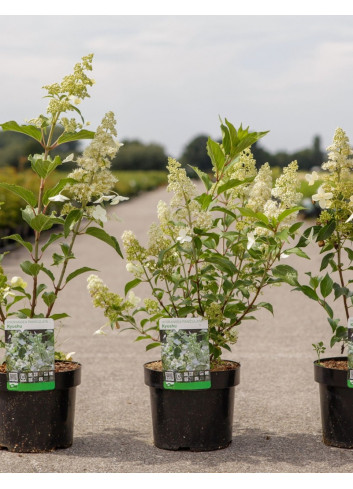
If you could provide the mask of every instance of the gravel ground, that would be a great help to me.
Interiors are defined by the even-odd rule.
[[[267,310],[260,313],[257,322],[248,321],[240,327],[239,339],[228,359],[241,362],[241,383],[235,390],[235,406],[232,444],[227,449],[211,452],[196,453],[187,451],[173,452],[158,449],[153,446],[148,387],[144,385],[142,364],[159,356],[158,350],[145,353],[143,342],[133,343],[134,336],[128,332],[119,334],[108,332],[108,336],[93,336],[94,332],[105,322],[101,312],[92,308],[86,286],[86,276],[79,276],[62,294],[56,312],[64,310],[72,317],[63,324],[59,337],[64,351],[76,351],[75,359],[83,364],[82,384],[77,388],[77,396],[74,444],[71,448],[43,454],[17,454],[0,450],[0,473],[44,472],[151,473],[177,472],[251,473],[352,472],[353,451],[327,447],[322,443],[318,387],[313,378],[313,361],[315,357],[311,344],[321,339],[328,340],[329,328],[326,318],[318,306],[286,285],[266,291],[263,298],[274,304],[275,318]],[[77,243],[75,266],[91,266],[100,270],[100,275],[108,285],[122,292],[124,282],[130,279],[123,262],[111,248],[89,236],[84,236]],[[119,238],[124,229],[131,229],[140,237],[145,236],[147,227],[155,219],[157,201],[169,198],[164,188],[140,196],[115,208],[120,220],[110,220],[106,230]],[[18,264],[26,253],[17,249],[6,258],[4,264],[9,276],[21,274]],[[286,263],[297,266],[302,273],[317,267],[320,261],[317,250],[313,249],[314,257],[310,262],[296,257],[287,258]]]

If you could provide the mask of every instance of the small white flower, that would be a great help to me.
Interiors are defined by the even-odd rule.
[[[317,172],[315,171],[313,171],[312,174],[307,174],[306,173],[305,178],[310,186],[314,184],[319,178],[319,176]]]
[[[284,252],[282,252],[280,256],[280,258],[285,259],[289,257],[289,255]]]
[[[93,335],[106,335],[106,334],[103,330],[102,328],[104,327],[102,327],[100,328],[93,333]]]
[[[353,212],[350,217],[345,221],[347,223],[353,220]]]
[[[105,195],[107,196],[102,195],[100,198],[93,202],[95,204],[102,203],[103,201],[107,201],[111,200],[116,196],[114,195]]]
[[[191,237],[187,235],[188,231],[187,229],[181,229],[179,233],[179,236],[175,239],[181,243],[190,242],[192,241],[192,237]]]
[[[15,276],[11,279],[10,283],[12,287],[22,287],[24,290],[27,286],[27,284],[21,277]]]
[[[126,270],[130,273],[131,273],[135,275],[140,275],[144,273],[144,270],[141,264],[136,265],[130,262],[126,264]]]
[[[65,356],[66,361],[67,360],[71,360],[73,355],[77,352],[71,352],[69,353]]]
[[[64,202],[70,200],[69,198],[59,193],[58,195],[51,197],[47,200],[54,202]]]
[[[107,222],[107,215],[106,211],[102,206],[98,205],[97,205],[93,211],[92,213],[92,217],[97,220],[104,222]]]
[[[255,244],[256,240],[254,232],[251,232],[247,233],[248,242],[247,245],[247,250],[251,249],[254,244]]]
[[[118,195],[114,197],[110,203],[110,205],[116,205],[120,202],[125,201],[130,199],[127,197],[122,196]]]
[[[142,300],[138,297],[137,297],[133,291],[130,291],[128,295],[128,302],[132,304],[132,306],[136,307],[140,302]]]
[[[313,201],[318,201],[319,204],[322,209],[329,208],[331,204],[331,200],[333,196],[333,192],[324,192],[322,185],[318,190],[318,193],[313,195],[312,198]]]
[[[72,153],[66,157],[63,161],[62,163],[70,162],[74,160],[74,154]]]

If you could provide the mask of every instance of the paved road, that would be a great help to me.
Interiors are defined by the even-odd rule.
[[[93,309],[86,289],[86,276],[76,278],[71,287],[63,291],[57,311],[66,310],[72,317],[64,323],[60,336],[64,350],[77,352],[75,358],[83,364],[83,379],[77,393],[75,439],[72,448],[45,454],[16,454],[0,450],[0,472],[104,472],[127,473],[150,472],[220,472],[224,473],[283,472],[352,472],[353,451],[326,447],[322,444],[318,392],[318,385],[314,383],[312,362],[315,358],[311,344],[322,339],[327,339],[329,326],[324,315],[313,302],[286,286],[266,291],[266,297],[275,305],[275,318],[266,311],[260,314],[257,322],[248,321],[240,327],[238,343],[228,358],[239,361],[242,366],[240,386],[236,387],[233,438],[231,446],[224,450],[200,453],[164,451],[153,447],[148,388],[144,385],[142,364],[157,357],[158,351],[145,352],[142,342],[134,343],[130,332],[95,337],[92,333],[105,322],[100,310]],[[112,249],[91,237],[81,237],[76,250],[78,257],[74,266],[91,266],[100,270],[100,275],[110,286],[122,291],[122,284],[130,278],[123,262]],[[156,204],[161,199],[169,199],[166,190],[159,189],[120,205],[115,209],[121,221],[111,220],[108,224],[108,232],[120,238],[123,229],[132,229],[140,237],[145,236],[149,223],[155,219]],[[22,251],[18,250],[7,257],[5,263],[10,275],[19,274],[18,264],[22,258]],[[298,265],[302,273],[309,267],[315,268],[320,260],[316,254],[310,263],[302,259],[288,258],[286,263]]]

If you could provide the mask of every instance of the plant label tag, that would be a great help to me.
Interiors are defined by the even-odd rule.
[[[163,375],[163,385],[165,389],[178,390],[196,390],[207,389],[211,388],[210,366],[209,340],[208,335],[208,321],[197,318],[164,318],[159,320]]]
[[[353,388],[353,317],[348,318],[348,370],[347,381],[347,385],[349,388]]]
[[[5,340],[7,375],[7,389],[11,391],[17,391],[21,392],[30,391],[38,391],[51,390],[55,389],[55,365],[54,326],[54,319],[46,318],[29,318],[23,319],[11,318],[5,320]]]

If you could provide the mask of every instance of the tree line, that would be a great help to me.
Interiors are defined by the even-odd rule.
[[[118,155],[113,161],[112,166],[113,170],[165,170],[167,162],[167,155],[163,146],[156,143],[144,143],[136,139],[131,140],[123,140],[124,145],[120,149]],[[321,141],[320,136],[314,136],[312,146],[292,153],[283,151],[272,153],[256,142],[251,148],[258,166],[267,162],[272,166],[282,167],[288,165],[292,160],[297,160],[301,170],[309,170],[314,167],[320,166],[326,157],[326,153],[321,148]],[[41,153],[42,149],[39,143],[19,133],[0,132],[0,167],[11,166],[19,170],[30,166],[26,155],[30,154]],[[195,137],[185,146],[182,153],[178,158],[183,165],[194,165],[206,172],[210,171],[212,166],[205,147],[209,136],[203,134]],[[81,150],[79,143],[74,141],[60,146],[60,156],[65,157],[71,153],[78,154]],[[71,164],[67,164],[61,168],[66,171],[71,171]]]

